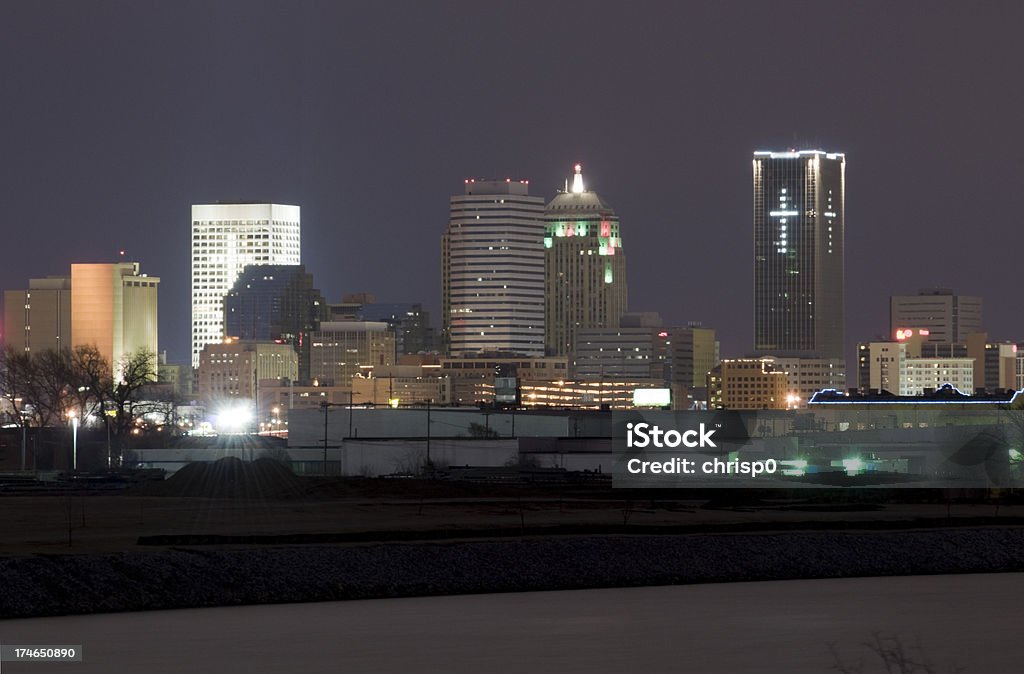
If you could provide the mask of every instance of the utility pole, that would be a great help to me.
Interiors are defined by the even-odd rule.
[[[327,459],[328,437],[328,415],[329,403],[325,401],[321,405],[323,411],[324,417],[323,451],[323,470],[325,477],[327,474]]]
[[[426,447],[426,458],[428,470],[432,466],[430,449],[431,451],[431,419],[430,415],[431,409],[431,399],[427,399],[427,424]]]
[[[353,391],[349,390],[349,405],[348,434],[346,439],[351,439],[353,432]]]

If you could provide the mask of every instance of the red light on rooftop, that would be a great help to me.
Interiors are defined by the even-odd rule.
[[[930,335],[930,331],[927,329],[920,329],[918,334],[922,336],[926,336]]]

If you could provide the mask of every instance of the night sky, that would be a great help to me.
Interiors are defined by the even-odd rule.
[[[68,273],[71,262],[114,261],[122,247],[148,274],[161,276],[160,343],[174,361],[189,359],[189,205],[229,199],[270,200],[302,206],[303,260],[330,301],[347,292],[373,291],[380,301],[421,301],[436,314],[440,303],[440,238],[446,224],[448,195],[461,191],[465,177],[526,178],[533,193],[549,199],[580,160],[586,181],[619,211],[628,263],[631,310],[659,310],[670,324],[696,319],[719,329],[724,355],[742,355],[752,342],[751,152],[757,149],[816,148],[847,153],[847,336],[849,344],[887,331],[888,296],[938,284],[985,297],[985,323],[994,338],[1024,339],[1018,232],[1024,212],[1023,3],[589,2],[44,2],[9,0],[0,5],[0,154],[0,216],[5,237],[0,289],[24,288],[29,277]]]

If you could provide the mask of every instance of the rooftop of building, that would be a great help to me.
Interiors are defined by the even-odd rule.
[[[583,181],[581,164],[575,164],[572,185],[566,184],[566,190],[558,192],[545,208],[546,212],[556,211],[559,215],[577,212],[588,214],[595,212],[614,215],[614,209],[595,192],[585,189]]]
[[[852,390],[846,393],[833,389],[826,389],[818,392],[810,399],[809,404],[935,404],[939,403],[1003,405],[1010,405],[1014,403],[1021,392],[1011,389],[996,389],[991,391],[979,388],[973,395],[965,393],[950,384],[945,384],[934,391],[916,396],[900,396],[884,390],[880,391],[873,389],[865,393]]]
[[[780,158],[796,158],[814,155],[824,156],[828,159],[845,159],[845,153],[832,152],[816,149],[800,150],[790,149],[785,151],[765,150],[759,150],[754,152],[754,157],[768,157],[773,159]]]

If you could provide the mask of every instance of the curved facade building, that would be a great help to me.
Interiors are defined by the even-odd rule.
[[[529,196],[527,181],[497,180],[466,180],[464,194],[450,197],[450,220],[442,242],[442,314],[445,348],[451,356],[470,356],[486,353],[505,353],[529,356],[544,356],[544,239],[543,198]]]
[[[617,213],[596,192],[584,189],[581,165],[577,164],[571,185],[556,195],[545,209],[545,306],[546,350],[549,355],[573,355],[578,331],[586,329],[619,327],[620,316],[627,311],[626,263]]]

